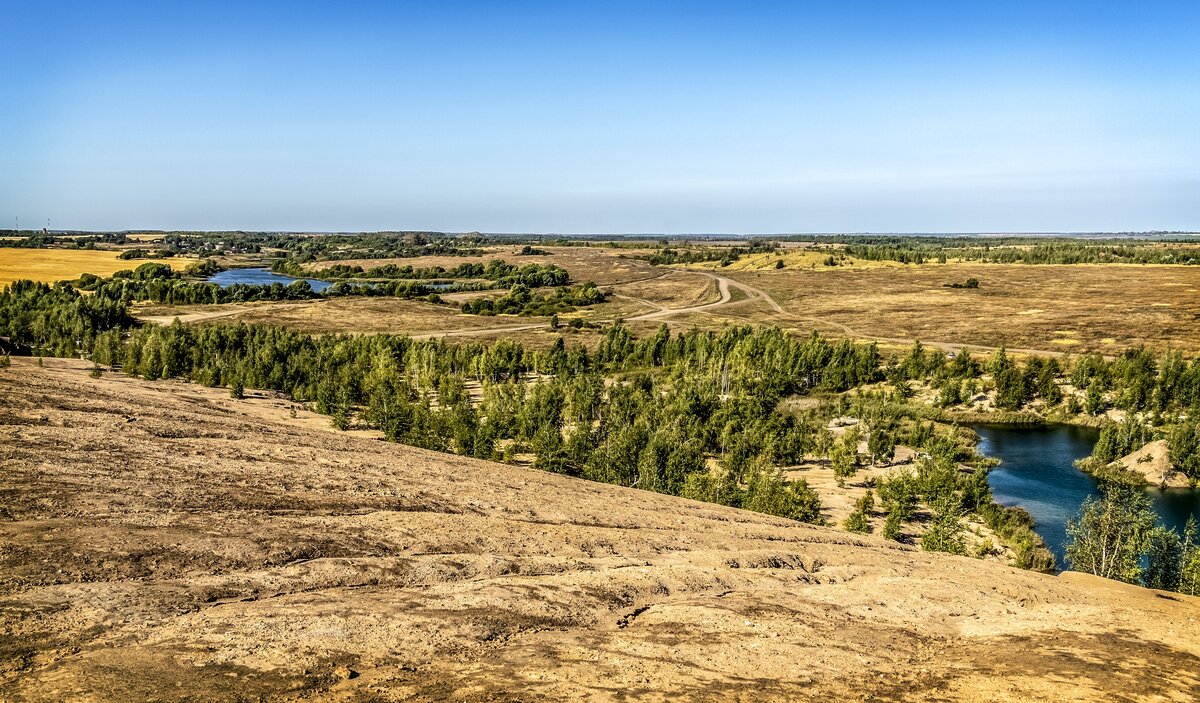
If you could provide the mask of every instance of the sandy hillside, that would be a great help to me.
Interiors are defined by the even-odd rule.
[[[175,382],[148,383],[107,375],[99,380],[49,359],[44,370],[23,361],[0,373],[0,701],[36,701],[769,700],[1193,700],[1200,689],[1200,601],[1077,576],[1048,577],[971,559],[927,554],[886,542],[720,507],[394,445],[368,437],[336,434],[303,412],[291,419],[284,403],[233,401],[220,392]]]
[[[1186,475],[1182,472],[1175,469],[1170,457],[1170,450],[1166,440],[1154,440],[1119,460],[1119,462],[1125,469],[1142,475],[1149,485],[1167,488],[1188,488],[1190,484]]]

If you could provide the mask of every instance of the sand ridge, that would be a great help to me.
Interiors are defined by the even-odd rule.
[[[1200,685],[1200,600],[1072,575],[1053,577],[718,506],[407,447],[327,429],[310,413],[291,417],[286,399],[231,400],[226,392],[175,382],[145,382],[109,374],[93,380],[82,364],[47,359],[45,369],[21,359],[0,376],[0,701],[250,700],[398,701],[403,700],[1192,700]]]

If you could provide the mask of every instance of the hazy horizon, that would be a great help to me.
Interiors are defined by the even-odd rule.
[[[857,236],[968,237],[1120,237],[1126,236],[1155,237],[1187,236],[1200,234],[1200,230],[1088,231],[940,231],[936,232],[862,231],[758,232],[637,232],[492,231],[480,230],[443,230],[400,228],[388,228],[365,230],[348,230],[344,229],[312,230],[232,228],[210,229],[121,227],[117,228],[52,228],[48,232],[62,235],[95,233],[164,234],[177,232],[210,234],[229,233],[254,233],[316,235],[350,235],[392,233],[412,233],[450,235],[476,235],[492,237],[617,237],[632,238],[636,237],[777,238]],[[20,232],[38,232],[44,228],[21,225]],[[0,227],[0,232],[11,231]]]
[[[69,3],[15,5],[8,10],[10,47],[0,65],[0,161],[0,227],[94,230],[426,231],[532,233],[1112,233],[1200,229],[1200,98],[1199,5],[1194,3],[1018,2],[1000,4],[786,3],[608,3],[592,6],[543,3],[349,3],[298,7],[278,2],[181,4]]]

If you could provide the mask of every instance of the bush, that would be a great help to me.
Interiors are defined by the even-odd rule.
[[[843,523],[844,528],[849,531],[859,533],[868,533],[870,530],[869,521],[866,513],[859,509],[850,514]]]
[[[934,505],[934,517],[928,530],[922,535],[921,546],[924,551],[935,551],[956,554],[965,554],[965,548],[963,534],[964,528],[960,517],[961,509],[960,505],[954,497],[948,497],[940,500]]]
[[[883,531],[883,536],[888,540],[898,541],[900,537],[900,532],[903,520],[900,512],[894,509],[890,509],[887,515]]]
[[[821,522],[819,497],[808,486],[804,480],[784,481],[780,471],[757,465],[751,472],[742,507],[749,510],[784,517],[803,522],[816,523]]]

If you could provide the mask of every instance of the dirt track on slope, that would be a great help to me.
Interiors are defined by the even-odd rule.
[[[145,382],[108,375],[92,380],[82,364],[47,360],[45,369],[20,359],[0,380],[0,701],[779,700],[1192,700],[1200,685],[1200,601],[1073,575],[1050,577],[965,558],[927,554],[892,543],[731,509],[396,445],[328,430],[307,412],[290,419],[285,401],[233,401],[223,392],[177,382]]]

